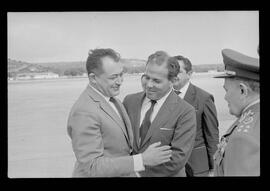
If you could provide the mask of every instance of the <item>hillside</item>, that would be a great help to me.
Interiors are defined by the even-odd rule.
[[[58,74],[60,75],[58,76],[69,75],[74,76],[79,75],[83,75],[81,74],[86,73],[86,70],[85,61],[67,62],[58,62],[36,63],[31,63],[20,61],[9,59],[8,60],[8,77],[13,77],[21,73],[29,73],[48,72],[52,72]],[[124,65],[124,68],[125,72],[130,73],[140,73],[144,71],[146,62],[145,60],[133,59],[128,59],[124,58],[126,59],[121,59],[121,61]],[[222,64],[205,64],[203,65],[193,65],[193,68],[194,72],[207,72],[210,70],[224,71],[224,65]]]
[[[30,63],[8,59],[8,76],[11,77],[15,76],[20,73],[42,72],[51,72],[59,74],[60,76],[67,75],[81,75],[86,72],[86,70],[85,61],[69,62],[58,62],[36,63]],[[124,64],[125,72],[130,73],[136,73],[140,72],[144,70],[145,62],[144,60],[132,59],[121,59],[121,62]]]
[[[45,66],[41,66],[36,64],[29,63],[21,61],[11,60],[13,59],[8,59],[8,77],[12,77],[15,76],[20,73],[36,73],[47,72],[51,72],[51,70],[50,68]]]

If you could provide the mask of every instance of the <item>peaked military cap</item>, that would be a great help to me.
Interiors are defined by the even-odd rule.
[[[254,80],[255,81],[259,81],[259,59],[247,56],[243,54],[233,50],[229,49],[223,49],[222,52],[223,60],[225,67],[225,72],[222,74],[213,77],[216,78],[228,78],[237,77]]]

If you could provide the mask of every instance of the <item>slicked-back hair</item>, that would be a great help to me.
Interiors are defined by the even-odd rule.
[[[107,48],[109,49],[94,49],[89,51],[88,56],[86,63],[86,68],[88,75],[91,73],[96,73],[94,74],[98,75],[102,73],[103,73],[102,65],[102,61],[101,59],[105,57],[109,57],[113,59],[114,61],[119,62],[120,58],[120,54],[113,50],[114,49]]]
[[[146,65],[150,63],[153,63],[159,65],[159,66],[165,63],[167,67],[168,71],[168,80],[173,81],[174,77],[177,77],[177,75],[180,71],[180,67],[176,58],[172,57],[171,57],[164,51],[156,51],[155,53],[150,55],[148,58]]]
[[[192,65],[189,59],[183,56],[179,55],[178,56],[174,56],[178,61],[182,61],[184,63],[184,67],[186,68],[184,68],[186,72],[188,72],[192,70]]]

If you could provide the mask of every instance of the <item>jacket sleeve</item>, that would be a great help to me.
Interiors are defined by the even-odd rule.
[[[231,136],[228,144],[226,148],[224,166],[224,175],[227,176],[259,176],[260,174],[260,147],[259,143],[255,139],[255,138],[244,132],[240,132],[233,136]]]
[[[168,170],[171,170],[178,171],[184,167],[188,160],[190,156],[194,146],[196,133],[196,116],[195,109],[192,108],[192,109],[187,112],[183,117],[178,119],[177,125],[171,146],[173,152],[172,155],[172,159],[171,163],[176,166],[175,167],[171,166],[174,168],[169,167]]]
[[[155,167],[151,167],[150,170],[152,174],[156,174],[158,176],[173,176],[176,174],[185,167],[186,162],[187,162],[193,148],[194,147],[196,131],[196,118],[195,109],[193,108],[191,109],[187,109],[177,120],[176,126],[172,141],[171,142],[172,156],[170,161],[162,164]],[[144,173],[143,171],[142,174]]]
[[[85,112],[81,111],[77,111],[70,116],[68,124],[69,133],[71,137],[72,141],[72,145],[77,161],[77,171],[81,176],[88,177],[96,177],[119,176],[125,176],[134,173],[133,157],[131,156],[107,157],[104,156],[104,147],[102,139],[101,131],[101,127],[102,123],[100,118],[94,113]]]
[[[214,103],[214,99],[212,95],[211,95],[205,100],[202,116],[202,128],[205,139],[205,143],[206,145],[209,164],[209,168],[213,170],[214,166],[213,156],[217,149],[217,145],[219,141],[219,134],[217,114],[216,108]]]

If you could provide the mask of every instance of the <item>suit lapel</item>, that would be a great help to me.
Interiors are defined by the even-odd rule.
[[[123,122],[111,106],[107,103],[105,99],[96,92],[88,85],[87,88],[88,94],[94,101],[99,102],[99,105],[102,110],[114,121],[115,121],[122,130],[125,136],[128,141],[129,142],[130,142],[125,126],[125,124]],[[121,107],[121,104],[120,105]]]
[[[195,92],[195,86],[194,88],[193,84],[190,83],[190,84],[184,97],[184,100],[188,102],[189,103],[194,106],[194,102],[195,98],[194,100]]]
[[[177,101],[177,95],[172,92],[174,91],[172,91],[167,98],[161,107],[151,125],[146,135],[144,140],[141,145],[142,148],[147,141],[153,134],[154,132],[165,124],[166,124],[170,117],[171,113],[172,112],[173,112],[175,106]]]
[[[133,133],[131,123],[129,119],[129,117],[123,105],[121,104],[123,103],[118,103],[122,111],[123,115],[123,119],[125,123],[127,133],[128,137],[128,140],[131,146],[133,147]],[[118,99],[117,102],[119,102]]]
[[[129,143],[129,138],[127,133],[125,125],[118,115],[117,113],[116,115],[116,113],[110,105],[104,101],[105,102],[100,102],[100,108],[109,116],[117,123],[122,130],[128,141]]]
[[[134,124],[134,130],[136,146],[139,150],[140,146],[139,139],[140,136],[139,133],[140,125],[140,121],[141,109],[142,105],[145,95],[145,93],[143,92],[137,96],[136,99],[134,103],[136,103],[133,107],[134,121],[132,121],[132,124]]]
[[[237,118],[232,125],[231,125],[223,136],[225,136],[232,133],[233,130],[234,132],[235,126],[237,126],[243,121],[246,116],[242,116],[244,117],[240,116],[242,117]],[[260,104],[258,103],[256,104],[251,106],[243,113],[250,111],[248,110],[253,110],[253,112],[258,112],[260,108]]]

